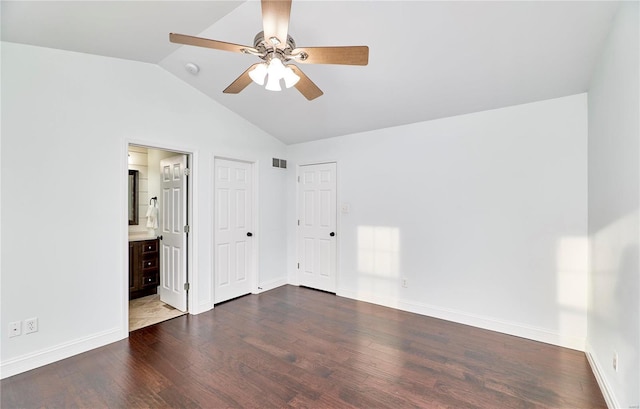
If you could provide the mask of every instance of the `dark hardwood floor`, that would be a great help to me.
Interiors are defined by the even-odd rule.
[[[410,408],[607,408],[583,353],[506,335],[343,298],[303,288],[286,286],[258,295],[251,295],[217,306],[214,310],[195,316],[184,316],[133,332],[128,339],[1,381],[1,408],[139,408],[218,408],[235,407],[258,408]]]

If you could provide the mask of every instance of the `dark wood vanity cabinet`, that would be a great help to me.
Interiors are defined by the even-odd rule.
[[[157,293],[157,287],[159,284],[159,239],[147,240],[129,242],[129,299],[133,299]]]

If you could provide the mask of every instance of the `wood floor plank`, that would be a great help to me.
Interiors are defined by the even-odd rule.
[[[251,295],[219,305],[211,311],[195,316],[184,316],[133,332],[128,339],[0,381],[2,408],[285,408],[555,408],[607,408],[584,353],[537,342],[344,298],[300,287],[284,286],[258,295]]]

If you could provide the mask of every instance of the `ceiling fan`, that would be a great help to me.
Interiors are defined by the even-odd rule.
[[[306,47],[297,48],[294,40],[288,33],[291,5],[291,0],[261,0],[263,30],[255,36],[253,47],[175,33],[170,33],[170,41],[174,43],[196,46],[255,55],[264,61],[252,65],[225,89],[224,93],[238,94],[253,81],[263,86],[266,80],[266,89],[280,92],[281,88],[280,80],[284,80],[286,89],[293,86],[310,101],[324,94],[293,62],[304,64],[330,64],[353,65],[367,65],[369,50],[368,46]]]

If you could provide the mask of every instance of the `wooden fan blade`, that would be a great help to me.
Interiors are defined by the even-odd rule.
[[[244,72],[225,89],[222,93],[238,94],[248,86],[252,81],[248,73],[261,63],[256,63],[251,66]]]
[[[316,84],[311,81],[299,68],[292,64],[288,64],[287,67],[290,67],[294,72],[294,73],[300,77],[300,80],[294,85],[297,90],[305,96],[308,100],[312,100],[323,95],[323,91],[318,88]]]
[[[368,46],[339,46],[337,47],[306,47],[294,49],[290,54],[295,55],[300,53],[304,53],[309,56],[306,59],[298,58],[295,61],[299,63],[310,64],[330,64],[353,65],[368,65],[369,50]]]
[[[170,42],[175,43],[196,46],[234,52],[243,52],[244,49],[253,49],[253,47],[246,46],[230,43],[214,40],[191,36],[182,34],[170,33]]]
[[[263,23],[264,37],[265,40],[268,44],[276,46],[281,49],[285,48],[287,44],[287,39],[291,8],[291,0],[262,0],[261,3]],[[271,40],[273,37],[277,38],[280,44],[274,44]]]

